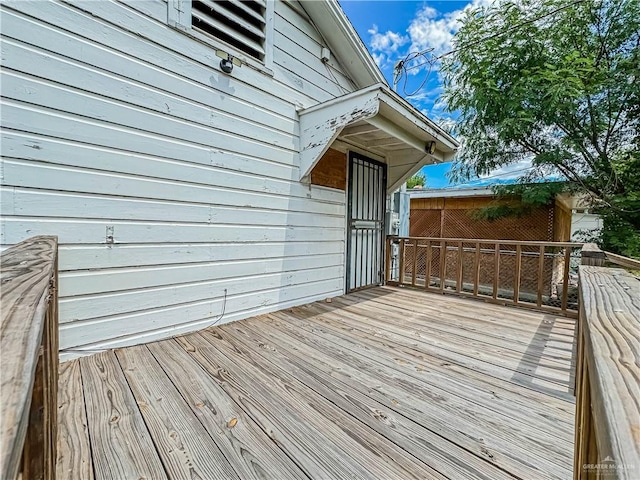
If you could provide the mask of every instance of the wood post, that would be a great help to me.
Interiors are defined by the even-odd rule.
[[[640,468],[640,446],[636,432],[640,411],[637,400],[637,393],[640,389],[640,346],[637,341],[640,330],[637,320],[640,316],[640,307],[636,301],[639,289],[637,279],[624,270],[589,266],[580,266],[580,312],[577,331],[578,339],[576,366],[576,402],[575,427],[574,480],[597,478],[636,479]]]
[[[606,259],[605,251],[604,253],[595,243],[587,243],[583,245],[581,253],[581,265],[600,266],[604,266]]]
[[[31,238],[8,249],[2,253],[1,266],[3,280],[0,350],[2,361],[0,396],[2,447],[0,451],[1,479],[54,479],[56,472],[58,359],[57,254],[57,238],[42,236]]]

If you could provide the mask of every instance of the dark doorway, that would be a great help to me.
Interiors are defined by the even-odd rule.
[[[349,172],[347,212],[348,218],[346,285],[348,292],[372,286],[380,285],[383,281],[384,269],[385,210],[386,202],[387,165],[352,152],[349,152]]]

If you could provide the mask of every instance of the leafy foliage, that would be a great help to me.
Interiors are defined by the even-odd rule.
[[[565,179],[567,188],[586,194],[605,215],[604,241],[622,251],[628,243],[640,242],[640,58],[640,2],[635,0],[533,0],[507,0],[493,6],[469,10],[456,36],[454,52],[445,58],[442,71],[445,77],[445,96],[449,110],[460,114],[457,132],[464,140],[463,151],[454,169],[453,179],[460,181],[490,172],[500,167],[530,161],[533,167],[519,180],[532,185],[521,192],[534,198],[543,187],[539,183],[558,173]]]
[[[424,187],[426,183],[426,177],[423,173],[418,173],[413,176],[407,180],[407,188],[411,189],[417,186],[419,186]]]

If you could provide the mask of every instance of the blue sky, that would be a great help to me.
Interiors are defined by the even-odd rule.
[[[451,42],[465,9],[489,4],[491,0],[410,1],[400,0],[393,1],[385,0],[376,1],[367,0],[339,0],[342,7],[391,85],[393,81],[393,67],[398,60],[403,58],[410,52],[419,52],[429,48],[433,49],[432,56],[438,56],[452,49]],[[400,80],[397,90],[399,94],[405,98],[429,117],[445,128],[449,128],[455,120],[456,115],[447,112],[441,100],[442,82],[438,72],[438,63],[429,73],[425,66],[411,70],[410,74]],[[445,176],[450,167],[450,163],[426,167],[423,171],[427,177],[427,185],[431,188],[441,188],[451,186]],[[509,175],[509,168],[502,172],[494,172],[489,179],[479,179],[473,182],[473,186],[486,185],[514,175]]]

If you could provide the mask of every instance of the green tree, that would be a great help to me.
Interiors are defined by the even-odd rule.
[[[617,245],[615,250],[627,254],[640,255],[640,247],[624,248],[640,244],[640,83],[640,2],[636,0],[519,0],[515,2],[508,1],[468,11],[454,39],[454,51],[444,58],[442,70],[445,82],[445,97],[450,111],[459,113],[457,132],[464,140],[462,152],[453,172],[454,181],[489,173],[499,167],[530,160],[533,166],[520,179],[522,183],[542,182],[559,174],[566,180],[566,189],[586,194],[605,216],[605,234],[602,240]]]
[[[412,177],[407,180],[407,188],[411,189],[412,188],[419,186],[424,187],[426,183],[426,177],[423,173],[419,173],[412,176]]]

